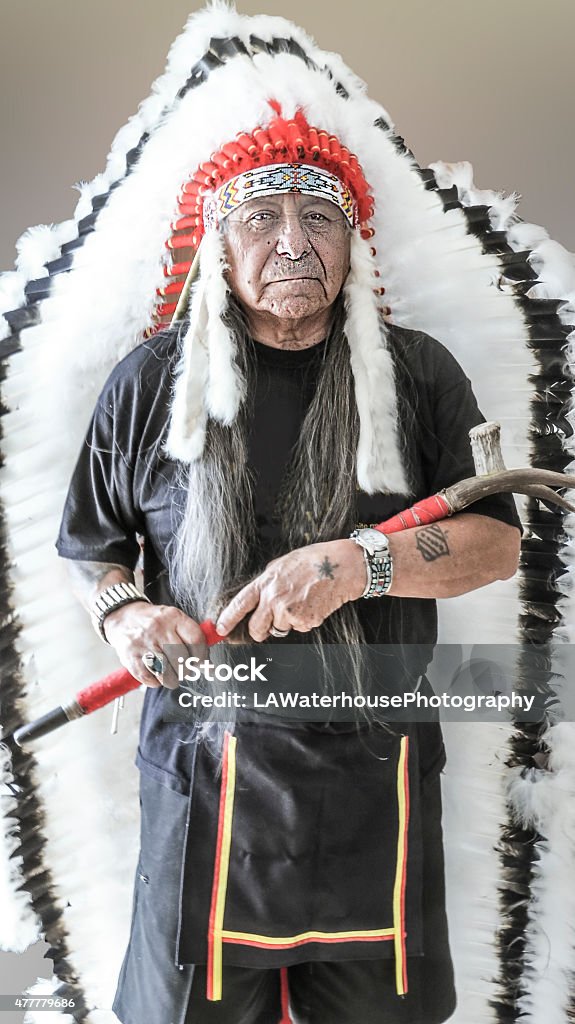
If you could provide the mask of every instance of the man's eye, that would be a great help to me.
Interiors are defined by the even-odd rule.
[[[267,225],[273,223],[276,218],[272,212],[260,211],[259,212],[252,214],[248,222],[256,226]]]
[[[323,224],[329,222],[329,218],[325,215],[319,212],[315,211],[310,211],[305,215],[305,219],[309,222],[315,224]]]

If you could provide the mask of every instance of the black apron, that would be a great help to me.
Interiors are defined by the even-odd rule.
[[[425,984],[423,1006],[438,992],[443,1002],[454,993],[445,914],[440,812],[426,817],[426,787],[440,795],[438,774],[444,762],[443,749],[438,755],[436,726],[393,726],[394,734],[378,727],[299,725],[262,721],[236,724],[235,735],[226,737],[226,756],[220,768],[206,744],[196,744],[190,795],[173,791],[142,772],[142,849],[138,867],[130,943],[122,969],[114,1009],[124,1024],[140,1024],[153,1005],[155,1024],[182,1024],[196,964],[207,964],[207,997],[219,999],[222,973],[228,965],[271,967],[302,962],[393,958],[396,989],[420,1000],[419,988]],[[430,1004],[428,1022],[446,1019]],[[421,741],[422,730],[428,730],[433,742]]]
[[[290,725],[263,721],[237,724],[234,736],[226,732],[222,765],[203,744],[197,756],[182,884],[178,962],[268,968],[307,961],[396,957],[399,961],[398,991],[404,992],[404,957],[421,953],[421,834],[416,739],[382,727]]]

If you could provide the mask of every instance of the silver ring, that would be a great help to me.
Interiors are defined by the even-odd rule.
[[[284,630],[280,630],[273,626],[271,626],[269,630],[270,635],[277,638],[284,638],[289,635],[291,629]]]
[[[142,655],[141,659],[148,670],[154,674],[159,675],[163,674],[163,663],[161,658],[157,656],[155,652],[149,650]]]

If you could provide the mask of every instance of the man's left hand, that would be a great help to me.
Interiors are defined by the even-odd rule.
[[[258,643],[268,638],[272,628],[280,632],[295,631],[306,632],[322,624],[326,618],[345,603],[362,596],[366,583],[366,568],[362,549],[353,541],[347,539],[309,545],[290,552],[270,562],[264,571],[241,590],[226,607],[219,617],[217,627],[220,635],[227,635],[243,619],[249,615],[248,630],[251,637]]]

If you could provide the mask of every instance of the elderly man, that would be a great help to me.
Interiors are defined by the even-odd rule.
[[[429,336],[385,324],[369,223],[374,203],[361,165],[338,137],[310,124],[300,107],[289,117],[274,99],[257,128],[222,143],[188,180],[169,246],[199,250],[200,272],[183,330],[165,329],[132,351],[114,370],[102,392],[72,481],[58,543],[80,597],[124,665],[148,687],[140,736],[142,834],[130,941],[114,1007],[123,1024],[224,1022],[264,1024],[292,1019],[299,1024],[439,1024],[454,1010],[454,989],[445,918],[439,776],[445,758],[438,724],[389,724],[382,720],[298,722],[240,710],[227,727],[165,722],[160,659],[172,645],[202,645],[201,618],[217,615],[222,638],[246,618],[252,641],[300,637],[319,649],[324,644],[414,644],[417,677],[424,677],[427,650],[436,641],[435,597],[452,597],[515,573],[519,547],[518,519],[508,498],[485,499],[449,521],[384,537],[368,529],[408,504],[473,473],[467,430],[481,420],[468,380],[451,355]],[[143,589],[133,579],[143,537]],[[181,289],[182,266],[170,268]],[[361,691],[361,671],[351,684]]]
[[[294,469],[315,442],[326,459],[312,469],[331,478],[338,469],[330,461],[347,455],[333,418],[347,381],[338,377],[342,363],[341,292],[349,269],[350,229],[337,205],[313,196],[283,192],[248,201],[224,222],[229,287],[246,321],[238,342],[244,344],[254,398],[245,421],[246,466],[214,465],[222,456],[215,441],[203,488],[215,485],[215,470],[229,476],[213,499],[209,514],[227,520],[229,494],[242,472],[254,474],[254,507],[237,513],[252,517],[252,579],[222,611],[217,626],[223,636],[248,615],[250,635],[256,642],[294,630],[303,634],[322,625],[340,608],[351,603],[370,641],[425,642],[432,638],[433,598],[457,595],[515,572],[520,537],[507,501],[491,500],[442,524],[390,535],[388,558],[394,574],[379,601],[363,601],[369,549],[344,536],[295,547],[284,539],[276,502],[286,478],[292,482],[283,497],[288,518],[302,516]],[[79,591],[90,611],[114,583],[133,585],[138,533],[145,537],[147,600],[134,590],[130,600],[99,616],[103,632],[132,673],[153,689],[161,684],[141,659],[172,644],[200,644],[204,639],[198,624],[170,594],[170,556],[177,567],[174,590],[184,593],[183,575],[197,548],[209,543],[191,489],[184,495],[176,464],[161,453],[178,338],[171,331],[134,351],[115,371],[100,400],[86,450],[76,470],[59,544]],[[452,481],[453,472],[470,473],[466,430],[480,419],[466,379],[451,357],[433,339],[398,330],[388,332],[400,342],[407,386],[413,386],[426,433],[412,455],[418,495]],[[391,996],[390,960],[364,958],[358,940],[342,959],[332,959],[333,945],[317,943],[311,968],[300,948],[290,990],[297,1021],[444,1020],[408,1007],[421,993]],[[161,856],[174,858],[184,836],[173,834],[183,815],[170,818],[169,802],[190,784],[192,755],[181,725],[162,724],[158,704],[148,704],[139,759],[144,771],[148,820],[143,857],[159,858],[157,883],[171,870]],[[188,1020],[278,1021],[279,980],[274,970],[233,965],[223,968],[223,1000],[203,1006],[202,969],[196,968]],[[148,946],[142,969],[156,971],[163,944],[150,919],[138,937]],[[385,519],[388,496],[371,512],[367,496],[359,495],[359,521]],[[179,551],[172,552],[173,505],[183,520]],[[325,404],[312,415],[325,434],[316,441],[308,426],[318,393]],[[141,950],[131,953],[123,976],[133,980]],[[137,1019],[123,995],[117,1013],[127,1023]],[[292,828],[319,826],[302,811]],[[364,768],[356,751],[349,764],[351,793],[355,757],[360,779]],[[230,528],[228,545],[234,548],[247,540]],[[439,747],[427,768],[434,774],[441,765]],[[177,920],[177,906],[166,906],[158,893],[159,907]],[[286,747],[285,786],[289,787],[292,764]],[[342,920],[342,931],[357,931],[357,921]],[[158,817],[167,833],[157,849]],[[354,527],[357,515],[349,505],[343,514]],[[362,872],[360,851],[366,837],[358,837],[357,872]],[[336,760],[342,737],[330,734]],[[437,461],[425,465],[424,453],[432,447]],[[311,478],[305,486],[322,490],[322,480]],[[452,1002],[446,991],[437,1000],[448,1009]],[[301,906],[302,934],[310,907]],[[314,762],[310,761],[309,786],[314,789]],[[320,734],[310,725],[305,744]],[[259,932],[254,923],[245,921],[245,932]],[[174,938],[174,926],[164,921],[161,926]],[[259,731],[278,729],[268,721]],[[348,480],[346,501],[354,500]],[[235,733],[241,738],[241,715]]]

